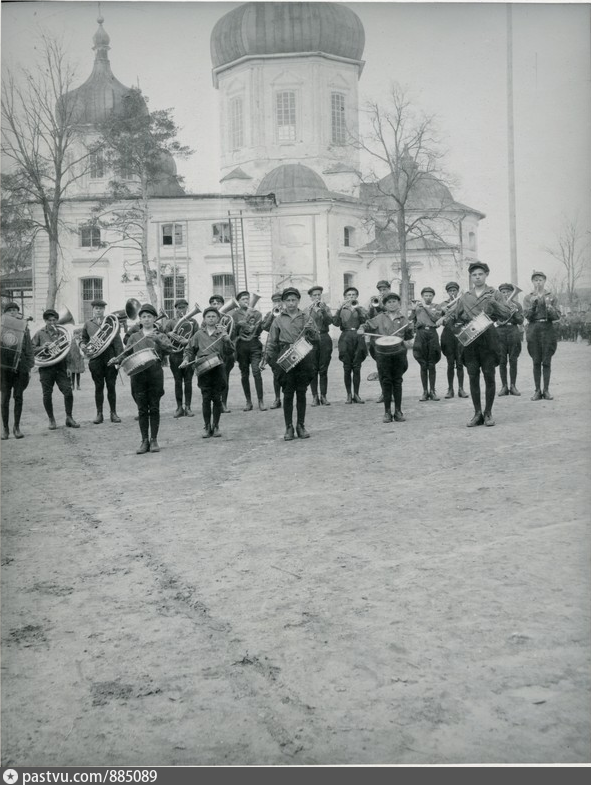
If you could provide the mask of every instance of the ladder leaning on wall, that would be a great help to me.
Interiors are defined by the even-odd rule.
[[[231,258],[232,262],[232,271],[234,282],[235,294],[248,288],[246,262],[246,258],[244,236],[244,227],[242,211],[233,214],[229,211],[228,213],[230,232]]]

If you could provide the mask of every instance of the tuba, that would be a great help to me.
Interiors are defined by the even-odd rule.
[[[58,333],[58,337],[46,347],[42,348],[40,352],[35,356],[35,367],[46,367],[56,364],[65,358],[69,352],[72,340],[72,336],[69,333],[62,325],[67,324],[73,324],[75,321],[71,313],[66,306],[59,313],[59,317],[56,326]]]
[[[194,308],[184,316],[180,318],[174,326],[171,332],[168,333],[168,337],[173,345],[175,353],[183,350],[185,346],[185,342],[181,342],[177,339],[181,338],[188,339],[191,335],[193,331],[195,323],[191,321],[193,316],[202,312],[199,306],[196,302]]]
[[[99,356],[108,348],[119,332],[120,326],[120,320],[130,319],[134,321],[141,306],[135,298],[129,298],[124,309],[108,314],[104,319],[98,330],[90,339],[86,345],[84,350],[90,360]]]

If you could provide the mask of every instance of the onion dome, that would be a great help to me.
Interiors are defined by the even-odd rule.
[[[297,202],[329,197],[329,192],[322,178],[310,168],[301,164],[285,164],[277,167],[263,177],[257,189],[257,195],[263,195],[273,193],[278,202]]]
[[[98,126],[106,121],[112,114],[121,111],[125,97],[129,94],[130,89],[117,80],[112,73],[108,55],[110,38],[103,26],[104,19],[100,16],[97,20],[99,26],[93,37],[93,49],[96,53],[93,70],[89,78],[79,87],[71,91],[60,99],[60,109],[68,110],[68,123],[80,125]],[[147,105],[144,112],[148,114]]]
[[[215,25],[211,35],[210,47],[213,67],[217,69],[245,57],[300,53],[321,53],[357,61],[361,61],[365,40],[363,25],[356,14],[341,3],[305,2],[248,2],[225,14]]]
[[[179,183],[177,176],[177,168],[172,154],[166,151],[161,151],[158,163],[158,173],[156,177],[148,186],[148,195],[152,197],[167,197],[184,195],[185,191]]]

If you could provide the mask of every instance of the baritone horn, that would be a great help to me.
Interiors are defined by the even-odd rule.
[[[128,319],[135,320],[141,307],[141,305],[138,300],[130,297],[127,301],[124,309],[115,311],[105,316],[97,332],[93,335],[85,346],[81,345],[79,346],[89,358],[93,359],[101,355],[108,348],[119,333],[120,327],[120,321],[124,321]]]
[[[176,351],[181,351],[186,344],[186,340],[179,341],[178,338],[187,339],[191,337],[195,323],[190,321],[193,316],[202,312],[199,306],[196,302],[193,309],[178,320],[168,336]]]
[[[219,314],[227,314],[236,309],[239,308],[239,305],[235,298],[233,298],[222,305],[219,310]]]
[[[35,357],[35,366],[40,367],[46,367],[56,364],[65,358],[69,352],[72,340],[72,337],[63,325],[68,324],[74,324],[75,320],[68,308],[64,307],[58,313],[58,319],[55,326],[58,332],[58,337],[47,346],[43,348]]]

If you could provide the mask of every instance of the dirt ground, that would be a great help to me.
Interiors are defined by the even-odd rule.
[[[127,379],[118,386],[120,423],[94,426],[93,384],[87,371],[74,404],[80,430],[65,429],[61,395],[54,393],[59,430],[48,432],[36,375],[25,396],[24,440],[2,442],[2,762],[3,766],[328,764],[581,763],[591,761],[590,651],[590,434],[591,347],[562,342],[553,363],[553,401],[532,402],[531,361],[523,348],[518,385],[524,395],[496,400],[496,428],[465,428],[472,411],[469,400],[443,400],[445,367],[439,365],[440,402],[419,403],[419,371],[412,357],[403,388],[406,423],[383,425],[377,384],[364,380],[375,364],[363,364],[362,405],[346,406],[336,351],[330,368],[329,407],[308,408],[309,441],[284,442],[281,410],[245,413],[237,368],[231,376],[230,413],[222,417],[223,439],[201,440],[201,417],[173,420],[172,378],[167,368],[159,454],[135,455],[140,439]],[[269,392],[270,370],[263,375]]]

